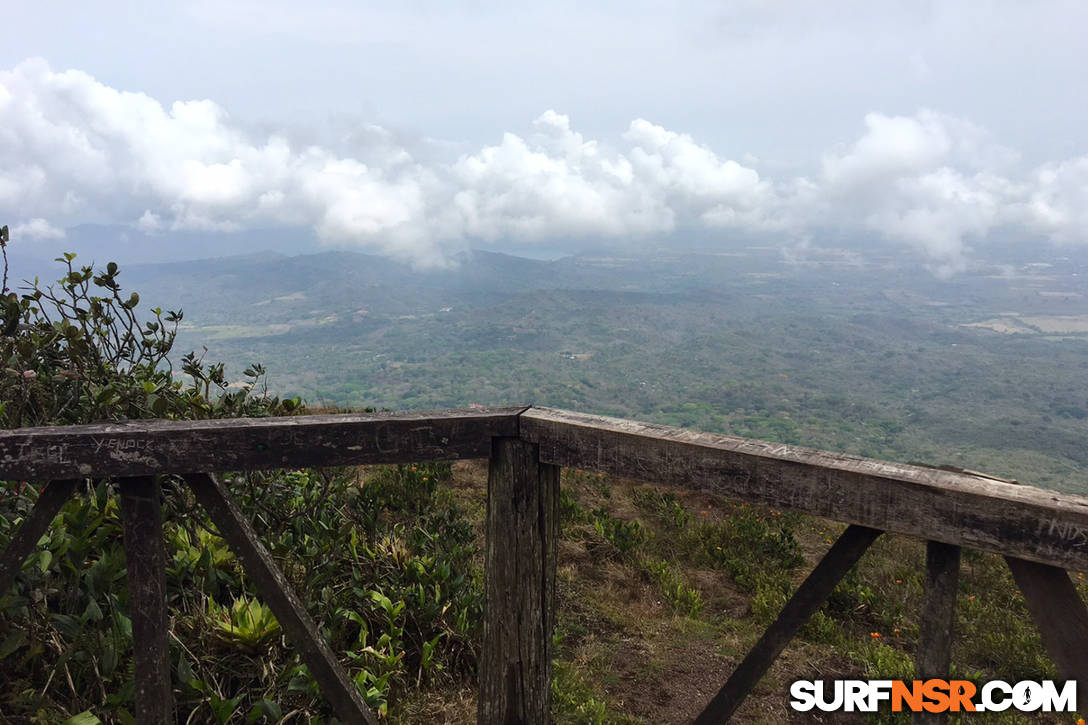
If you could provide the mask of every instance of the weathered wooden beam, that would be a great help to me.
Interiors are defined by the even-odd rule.
[[[119,482],[123,523],[123,534],[129,594],[128,603],[133,635],[135,682],[135,718],[137,722],[158,725],[174,722],[171,684],[165,576],[165,546],[161,515],[160,486],[156,478],[148,476],[124,479]]]
[[[6,548],[0,555],[0,598],[8,592],[24,563],[72,493],[79,481],[75,479],[60,479],[43,484],[43,488],[29,515],[14,533]]]
[[[341,665],[270,555],[260,542],[255,531],[220,481],[212,474],[192,474],[186,478],[198,501],[205,508],[220,534],[241,562],[248,577],[254,582],[264,603],[270,608],[293,646],[297,648],[325,697],[339,718],[346,723],[363,723],[377,725],[377,720],[366,704],[358,688]]]
[[[514,438],[493,439],[488,481],[486,549],[486,590],[484,636],[480,662],[478,721],[481,725],[541,725],[550,722],[553,629],[555,624],[555,584],[559,527],[559,468],[540,463],[537,446]]]
[[[778,444],[543,408],[533,408],[520,415],[521,438],[540,444],[541,461],[689,488],[703,488],[727,496],[841,521],[1079,570],[1088,570],[1088,499],[1022,485],[1014,485],[963,473],[887,462]]]
[[[694,722],[698,725],[718,725],[729,720],[746,697],[800,629],[828,598],[838,583],[850,570],[882,532],[878,530],[854,525],[846,529],[789,600],[775,621],[764,633],[720,690]]]
[[[131,421],[74,426],[31,428],[0,431],[0,480],[149,475],[157,473],[191,473],[295,467],[355,465],[487,457],[492,436],[517,436],[517,415],[524,407],[394,414],[384,413],[188,421]]]
[[[1007,563],[1040,632],[1044,645],[1063,678],[1077,681],[1077,703],[1081,714],[1088,714],[1088,611],[1066,571],[1060,568],[1005,556]]]
[[[956,599],[958,592],[961,551],[960,547],[929,540],[927,544],[925,595],[922,612],[919,643],[916,655],[915,678],[920,680],[935,679],[948,679],[950,674],[952,636],[955,617]],[[947,713],[934,713],[919,710],[913,717],[915,725],[933,725],[947,721]]]

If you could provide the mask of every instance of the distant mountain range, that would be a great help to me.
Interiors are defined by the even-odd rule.
[[[174,358],[207,345],[209,361],[225,361],[232,382],[254,361],[266,364],[272,390],[316,403],[414,409],[531,402],[901,460],[949,463],[1066,490],[1088,491],[1088,398],[1088,313],[1088,257],[1077,249],[1017,248],[1023,261],[981,265],[949,279],[938,279],[922,265],[896,256],[886,246],[869,249],[751,246],[697,252],[664,249],[638,254],[580,254],[547,261],[478,250],[459,254],[446,268],[421,270],[387,258],[351,251],[322,251],[291,255],[280,249],[231,256],[228,244],[210,258],[143,263],[96,247],[90,254],[74,235],[53,244],[79,252],[78,262],[119,261],[123,288],[141,293],[141,306],[185,310]],[[13,241],[10,253],[14,280],[38,274],[46,281],[60,277],[60,265],[35,257]]]
[[[449,267],[423,270],[379,256],[347,251],[331,251],[294,256],[270,252],[166,263],[121,264],[121,281],[125,288],[139,290],[146,302],[170,308],[182,306],[205,324],[236,320],[240,316],[265,322],[284,322],[317,310],[347,312],[364,308],[370,314],[393,315],[421,314],[445,307],[479,307],[534,290],[561,289],[632,291],[668,294],[699,289],[708,293],[726,277],[756,261],[761,267],[778,257],[777,252],[762,250],[748,251],[749,264],[737,257],[668,254],[649,258],[626,258],[575,256],[549,261],[476,250],[457,255]],[[43,280],[60,276],[58,263],[14,258],[13,270],[36,266],[50,270]]]

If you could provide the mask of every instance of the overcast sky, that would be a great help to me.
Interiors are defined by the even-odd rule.
[[[117,223],[169,238],[169,230],[298,227],[328,241],[430,264],[465,246],[562,248],[579,240],[682,239],[686,230],[727,239],[754,233],[795,245],[821,229],[900,242],[946,273],[961,268],[996,233],[1022,235],[1025,244],[1080,244],[1088,239],[1088,3],[1070,0],[938,2],[875,0],[573,3],[403,2],[17,2],[2,0],[4,39],[0,46],[0,218],[27,240],[56,238],[80,222]]]

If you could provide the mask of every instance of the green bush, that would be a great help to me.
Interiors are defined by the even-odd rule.
[[[667,561],[655,556],[650,555],[642,558],[637,563],[638,568],[653,582],[657,591],[661,592],[672,608],[679,614],[694,617],[701,611],[704,605],[702,594],[699,589],[689,586],[683,576]]]
[[[353,469],[250,472],[225,475],[223,480],[371,705],[384,714],[390,696],[410,686],[464,676],[473,670],[483,603],[481,578],[473,566],[472,530],[439,484],[451,477],[448,464],[389,468],[363,473]],[[45,288],[35,280],[18,293],[8,291],[6,256],[0,310],[0,425],[7,428],[157,417],[180,419],[283,415],[305,412],[299,400],[271,397],[263,387],[264,368],[252,364],[241,386],[230,386],[222,364],[205,363],[203,355],[185,354],[176,371],[170,356],[182,313],[151,308],[149,320],[140,319],[138,294],[122,292],[119,267],[75,266],[75,254],[63,255],[61,279]],[[60,722],[79,715],[84,721],[131,722],[134,676],[122,530],[114,483],[88,478],[68,501],[8,592],[0,593],[0,714],[19,722]],[[283,639],[277,622],[216,530],[181,481],[163,479],[172,673],[178,722],[278,722],[286,711],[315,722],[330,717],[309,673]],[[43,485],[30,482],[0,481],[0,546],[4,546],[32,508]]]

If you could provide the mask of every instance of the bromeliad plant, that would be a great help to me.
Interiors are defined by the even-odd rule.
[[[258,654],[268,647],[280,633],[280,626],[269,608],[256,599],[244,595],[235,598],[231,606],[220,606],[212,599],[208,599],[208,618],[215,636],[229,646],[251,654]]]
[[[481,581],[473,566],[472,529],[437,483],[450,477],[449,465],[387,468],[362,474],[356,470],[277,471],[224,476],[227,485],[369,701],[384,714],[390,697],[410,686],[469,674],[476,663],[474,643],[482,613]],[[62,276],[53,286],[30,282],[18,294],[9,290],[5,253],[0,311],[0,426],[7,428],[153,417],[180,419],[297,414],[304,411],[299,401],[272,397],[262,385],[263,367],[250,366],[244,386],[229,389],[223,367],[192,353],[181,358],[177,375],[170,355],[183,313],[154,308],[146,321],[138,315],[139,295],[122,291],[118,265],[76,266],[74,253],[61,256]],[[67,503],[8,593],[0,593],[0,714],[17,722],[129,722],[134,681],[121,520],[113,485],[107,481],[87,481],[79,494]],[[300,721],[322,722],[330,717],[309,674],[282,637],[278,622],[258,598],[240,565],[184,487],[165,482],[164,501],[173,673],[178,722],[278,722],[287,712]],[[41,486],[21,481],[0,482],[0,546],[4,546],[35,503]],[[0,251],[6,252],[6,227],[0,235]]]

